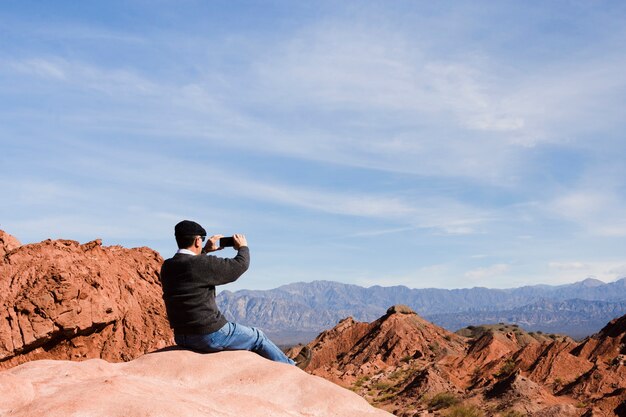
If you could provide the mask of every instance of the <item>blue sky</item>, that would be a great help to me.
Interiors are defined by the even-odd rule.
[[[592,276],[608,282],[626,276],[626,30],[626,4],[620,1],[486,2],[375,1],[315,2],[271,1],[133,1],[3,1],[0,10],[0,227],[26,243],[59,237],[83,242],[102,237],[104,245],[149,246],[167,257],[174,252],[173,225],[181,219],[196,219],[211,233],[246,233],[252,252],[251,270],[231,288],[270,288],[291,282],[325,279],[361,285],[405,285],[416,288],[505,287],[573,282]]]

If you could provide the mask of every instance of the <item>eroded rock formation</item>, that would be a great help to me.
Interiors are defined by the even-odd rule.
[[[127,249],[117,246],[103,247],[100,240],[82,244],[69,240],[50,240],[22,246],[3,232],[0,237],[5,254],[0,260],[0,370],[34,359],[70,359],[101,358],[111,361],[126,361],[150,351],[170,344],[172,336],[165,315],[158,273],[162,260],[158,253],[148,248]]]
[[[17,248],[21,246],[21,243],[13,236],[1,230],[0,231],[0,259],[4,257],[8,253]]]
[[[626,406],[626,363],[624,353],[626,337],[626,317],[614,320],[599,333],[578,344],[568,337],[528,333],[516,326],[504,325],[482,327],[471,332],[459,332],[470,337],[453,334],[422,319],[405,307],[394,306],[381,318],[371,323],[362,323],[347,318],[335,328],[323,333],[308,346],[318,358],[309,364],[307,371],[334,381],[359,393],[371,402],[400,416],[429,415],[446,415],[448,408],[461,408],[460,415],[474,407],[489,416],[519,415],[540,416],[617,416]]]

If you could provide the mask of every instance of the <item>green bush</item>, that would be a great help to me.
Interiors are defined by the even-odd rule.
[[[528,415],[524,413],[516,410],[509,410],[502,414],[501,413],[501,417],[525,417]]]
[[[484,417],[484,413],[477,407],[473,405],[466,406],[464,405],[457,405],[452,407],[446,417]]]
[[[515,370],[515,361],[512,359],[507,359],[504,363],[500,369],[495,375],[498,378],[505,378],[511,375]]]
[[[393,392],[389,392],[381,395],[375,398],[373,401],[377,403],[384,402],[389,400],[395,398],[397,394]]]
[[[384,391],[392,387],[392,384],[387,382],[385,382],[379,381],[381,382],[377,382],[371,386],[373,388],[377,390]]]
[[[411,355],[407,355],[400,359],[402,360],[399,361],[406,363],[410,362],[413,357]]]
[[[510,410],[501,414],[501,417],[525,417],[528,415],[524,413],[516,410]]]
[[[433,343],[428,345],[429,349],[434,353],[438,353],[440,350],[440,345],[436,342]]]
[[[452,393],[446,392],[441,392],[432,397],[428,402],[429,408],[436,410],[450,407],[458,403],[459,403],[459,399]]]
[[[354,387],[358,388],[363,386],[363,384],[369,380],[369,377],[365,376],[362,376],[355,381],[354,386]]]

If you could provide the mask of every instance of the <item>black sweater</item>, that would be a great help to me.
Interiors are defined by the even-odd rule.
[[[161,269],[161,282],[163,290],[163,296],[170,325],[176,334],[206,334],[214,332],[225,325],[227,321],[218,309],[215,300],[215,286],[235,281],[249,268],[249,251],[247,247],[241,247],[234,258],[222,258],[203,254],[197,256],[179,253],[164,262]]]

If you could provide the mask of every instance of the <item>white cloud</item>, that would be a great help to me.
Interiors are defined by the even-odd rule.
[[[368,16],[366,11],[357,18],[308,19],[290,33],[249,32],[229,34],[226,43],[212,32],[189,35],[184,28],[150,35],[149,41],[129,32],[79,26],[54,34],[60,27],[43,28],[33,37],[66,41],[67,49],[26,48],[1,54],[2,93],[6,95],[4,117],[0,117],[0,140],[35,146],[39,140],[58,145],[54,158],[27,160],[29,175],[37,184],[7,176],[8,182],[26,185],[21,191],[1,183],[16,208],[42,205],[61,206],[88,200],[126,201],[138,211],[114,219],[127,225],[141,215],[142,201],[158,205],[163,218],[144,216],[153,223],[177,219],[181,203],[165,199],[162,194],[192,191],[196,201],[184,196],[185,208],[201,214],[204,202],[215,198],[278,205],[277,213],[302,214],[294,209],[333,215],[363,217],[339,233],[375,236],[395,233],[464,243],[474,253],[488,253],[491,259],[514,259],[512,253],[535,252],[551,259],[562,255],[548,246],[559,246],[561,230],[569,239],[573,225],[600,239],[626,237],[624,170],[593,171],[599,165],[623,166],[623,93],[626,82],[624,53],[601,42],[577,53],[526,60],[537,50],[502,51],[503,39],[466,42],[458,37],[470,17],[456,17],[454,29],[444,33],[429,26],[399,24],[388,15]],[[537,271],[516,258],[514,272],[505,263],[474,269],[463,265],[432,275],[462,284],[467,278],[496,283],[500,273],[521,282]],[[338,185],[300,179],[293,159],[331,164],[352,176]],[[546,257],[537,262],[558,279],[573,280],[575,274],[611,275],[613,269],[555,261],[548,268]],[[74,232],[69,218],[57,212],[31,216],[34,225],[19,224],[29,230],[44,227],[44,219]],[[204,163],[191,163],[167,154],[175,145],[209,155]],[[366,168],[368,178],[374,170],[393,187],[365,188],[353,167]],[[242,150],[242,160],[262,162],[269,175],[259,175],[233,155]],[[289,169],[272,167],[263,160],[269,155],[289,158]],[[76,224],[97,231],[100,219],[92,213]],[[199,184],[180,174],[189,171],[202,173],[207,182]],[[453,247],[449,256],[467,260],[467,249]],[[92,188],[77,182],[102,179],[110,184]],[[69,179],[65,186],[52,178],[60,171]],[[96,45],[114,60],[106,60],[90,45]],[[228,160],[211,160],[225,148]],[[581,171],[568,167],[570,152]],[[440,25],[449,25],[450,14],[442,13]],[[396,278],[408,283],[415,276],[407,274]],[[156,70],[147,67],[152,63],[164,64]],[[525,208],[514,203],[532,200]],[[585,246],[585,239],[570,246]],[[554,240],[539,242],[550,234]]]
[[[8,66],[18,72],[40,77],[58,80],[65,80],[68,78],[65,69],[59,63],[41,58],[35,58],[22,61],[9,62]]]
[[[5,61],[5,65],[17,73],[28,75],[38,78],[47,79],[52,82],[62,82],[63,86],[85,91],[95,91],[113,97],[117,100],[121,100],[129,96],[140,96],[145,99],[145,95],[165,95],[166,89],[151,81],[136,71],[126,69],[101,67],[78,61],[71,61],[58,57],[36,57],[22,60],[11,60]],[[62,91],[67,94],[67,89]]]
[[[433,264],[424,266],[411,271],[397,273],[373,274],[362,271],[356,273],[352,273],[352,281],[361,286],[368,287],[376,285],[385,286],[403,285],[410,288],[452,288],[454,279],[450,277],[454,276],[453,268],[449,265],[445,264]]]
[[[242,73],[222,74],[210,66],[199,76],[182,83],[177,80],[158,79],[137,69],[107,68],[55,57],[28,59],[11,63],[14,69],[106,95],[110,102],[103,108],[76,109],[62,116],[75,125],[134,133],[145,133],[204,141],[217,141],[227,146],[362,167],[430,176],[463,177],[490,183],[506,183],[525,169],[525,146],[535,146],[543,142],[577,142],[572,138],[573,126],[581,126],[582,114],[612,98],[607,92],[626,83],[617,63],[587,63],[567,62],[557,68],[541,69],[531,75],[498,65],[494,57],[476,56],[446,57],[429,54],[409,33],[383,28],[372,31],[343,21],[306,26],[290,40],[263,46],[263,53],[252,54],[245,75],[252,78],[246,86],[239,88],[236,81]],[[609,105],[613,110],[595,115],[591,124],[597,129],[605,118],[616,120],[621,110]],[[268,114],[260,118],[247,110],[258,105]],[[305,124],[293,121],[306,118]],[[603,70],[592,72],[599,65]]]
[[[605,187],[597,187],[593,189],[584,187],[580,189],[570,191],[558,196],[548,204],[548,209],[558,216],[575,223],[592,235],[608,237],[621,237],[626,236],[626,216],[622,209],[625,203],[622,197],[616,192],[610,189],[602,189]]]
[[[588,269],[590,266],[582,262],[578,262],[574,261],[575,262],[549,262],[548,266],[552,269],[571,271]]]
[[[510,265],[501,263],[499,264],[495,264],[487,267],[483,267],[479,268],[469,271],[464,274],[467,278],[475,280],[481,280],[496,277],[500,277],[510,271]]]
[[[565,261],[552,261],[548,263],[548,267],[552,282],[557,283],[568,283],[582,280],[591,277],[607,282],[626,277],[626,264],[623,260],[607,261],[586,260],[586,261],[569,260]]]

